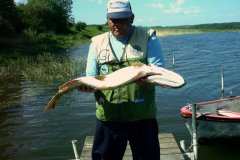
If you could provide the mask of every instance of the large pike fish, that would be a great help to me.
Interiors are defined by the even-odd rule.
[[[126,67],[125,67],[105,76],[89,77],[82,77],[71,80],[67,82],[59,87],[59,91],[54,95],[45,108],[45,110],[49,110],[54,108],[57,101],[62,95],[71,91],[78,88],[78,87],[85,86],[92,89],[93,91],[100,90],[105,90],[114,89],[134,82],[139,79],[141,79],[146,82],[150,84],[162,86],[166,87],[177,88],[182,87],[185,83],[185,81],[182,76],[172,71],[159,67],[152,65],[146,65],[140,62],[136,62],[131,65],[132,66]]]

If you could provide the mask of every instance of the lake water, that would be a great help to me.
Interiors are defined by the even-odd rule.
[[[78,140],[77,146],[80,153],[86,136],[93,135],[95,126],[95,101],[92,94],[86,93],[80,93],[76,91],[71,94],[64,95],[58,102],[55,110],[48,112],[44,112],[43,109],[51,97],[57,90],[58,84],[43,87],[30,82],[10,80],[9,82],[4,82],[0,87],[0,93],[1,97],[0,106],[5,108],[0,109],[0,160],[64,160],[74,158],[71,142],[74,139]],[[223,65],[225,73],[225,95],[231,92],[236,95],[240,95],[240,74],[239,70],[240,64],[240,34],[237,32],[233,33],[209,33],[166,37],[158,39],[161,43],[165,56],[166,68],[174,70],[182,75],[188,83],[180,89],[170,89],[157,87],[156,94],[156,98],[158,109],[157,119],[158,119],[160,132],[172,132],[178,143],[182,138],[189,142],[190,136],[179,113],[181,107],[188,103],[192,103],[219,99],[221,95],[221,84],[220,77],[221,65]],[[224,142],[224,144],[220,143],[203,144],[199,146],[199,160],[237,160],[240,156],[238,143],[233,143]],[[70,50],[71,56],[75,58],[86,55],[88,49],[88,45],[84,45]],[[172,56],[175,52],[175,67],[172,66]]]

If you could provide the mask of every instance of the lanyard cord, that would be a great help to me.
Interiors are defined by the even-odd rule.
[[[122,57],[119,61],[118,59],[115,52],[114,51],[111,43],[110,40],[111,36],[110,38],[110,30],[108,36],[109,34],[108,38],[109,36],[109,43],[108,43],[113,54],[115,58],[118,62],[119,63],[121,64],[121,61]],[[124,47],[122,55],[124,55],[124,54],[126,51],[127,45],[128,47],[129,42],[132,37],[135,27],[136,26],[134,26],[132,31],[129,37],[128,38],[126,43]],[[127,53],[126,55],[126,59],[128,62],[127,57]],[[128,63],[130,66],[129,62]]]

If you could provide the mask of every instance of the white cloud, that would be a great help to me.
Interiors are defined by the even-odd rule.
[[[177,14],[181,12],[182,12],[182,5],[184,4],[185,0],[176,0],[176,2],[175,3],[171,3],[170,6],[170,8],[165,10],[164,12],[167,13],[173,14]]]
[[[191,7],[187,8],[183,7],[183,6],[185,2],[185,0],[176,0],[176,2],[170,4],[170,7],[164,10],[164,13],[173,14],[183,14],[187,15],[192,14],[198,14],[201,10],[197,7]]]
[[[176,3],[177,5],[181,5],[186,1],[184,0],[177,0]]]
[[[147,7],[152,8],[162,9],[166,6],[162,3],[160,2],[157,2],[153,3],[155,2],[146,4]]]

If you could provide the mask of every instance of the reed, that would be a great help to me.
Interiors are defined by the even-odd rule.
[[[158,37],[162,37],[174,35],[178,35],[191,34],[201,33],[203,32],[199,30],[189,29],[156,29],[156,33]]]
[[[45,84],[47,83],[60,82],[64,82],[70,79],[72,79],[80,76],[84,72],[86,64],[86,60],[87,59],[83,58],[75,60],[65,57],[46,53],[45,54],[36,56],[25,56],[15,57],[9,58],[5,56],[0,56],[0,81],[3,81],[7,79],[22,79],[26,81],[31,81],[35,83]]]

